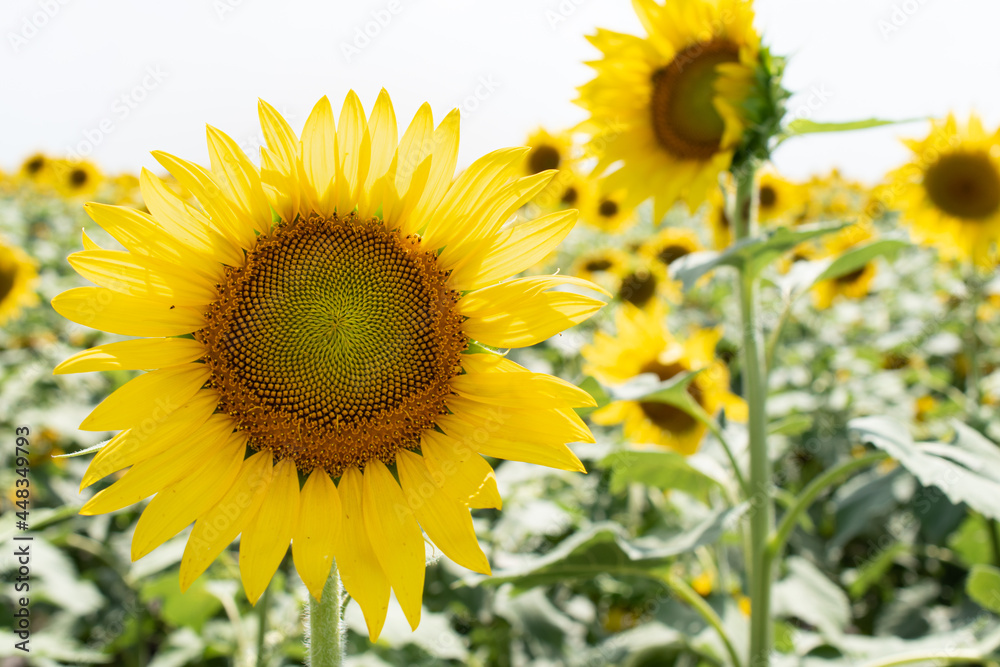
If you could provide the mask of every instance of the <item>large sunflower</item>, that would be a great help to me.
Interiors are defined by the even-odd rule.
[[[182,200],[150,172],[142,172],[140,188],[150,212],[90,203],[88,213],[127,249],[123,252],[99,249],[91,241],[69,260],[81,275],[100,286],[71,289],[52,300],[56,310],[77,323],[136,338],[83,351],[59,365],[56,373],[152,368],[107,397],[80,426],[90,431],[122,430],[93,458],[82,487],[131,465],[123,477],[88,500],[82,514],[110,513],[156,493],[137,523],[131,555],[139,559],[194,521],[181,564],[181,588],[186,589],[240,533],[240,575],[249,600],[257,602],[291,543],[295,566],[313,596],[319,598],[335,555],[345,587],[364,612],[372,639],[380,634],[392,589],[413,628],[420,620],[425,560],[423,531],[449,558],[481,573],[490,569],[474,533],[468,507],[499,507],[501,501],[485,455],[580,471],[584,468],[566,443],[593,439],[573,408],[593,404],[590,395],[562,380],[527,370],[471,341],[500,348],[531,346],[592,315],[602,302],[554,287],[593,288],[586,281],[561,275],[505,280],[546,255],[572,229],[576,211],[556,213],[515,227],[504,223],[550,180],[552,172],[517,179],[527,149],[502,149],[479,159],[453,181],[458,149],[458,111],[451,112],[435,129],[429,105],[423,105],[399,141],[391,100],[383,90],[367,120],[357,95],[349,93],[336,126],[330,102],[323,97],[306,120],[301,140],[271,106],[260,102],[260,117],[266,142],[259,171],[224,132],[207,128],[211,170],[159,151],[153,155],[201,205]]]
[[[5,324],[16,317],[24,307],[28,307],[37,303],[37,296],[33,289],[37,278],[36,264],[20,248],[6,243],[0,238],[0,325]]]
[[[588,150],[599,157],[595,172],[600,175],[621,161],[621,167],[606,177],[606,191],[627,190],[631,208],[649,197],[654,197],[654,220],[659,221],[677,200],[684,199],[692,211],[702,204],[721,173],[728,169],[747,124],[740,107],[751,91],[761,41],[752,26],[754,16],[750,3],[742,0],[683,0],[658,4],[653,0],[633,0],[633,5],[649,37],[644,38],[601,29],[589,39],[605,56],[590,63],[598,76],[580,88],[579,104],[591,113],[580,128],[592,135]]]
[[[965,126],[960,126],[952,114],[944,122],[933,122],[930,134],[924,140],[910,140],[903,142],[913,151],[913,161],[889,174],[889,191],[894,199],[889,202],[901,210],[915,237],[921,243],[936,247],[944,258],[971,261],[982,268],[991,267],[996,261],[997,245],[1000,240],[1000,131],[990,133],[985,131],[979,118],[972,114]]]
[[[727,367],[715,357],[715,349],[722,333],[715,329],[698,330],[682,342],[674,338],[663,325],[663,312],[657,309],[645,311],[625,305],[615,314],[616,335],[597,332],[593,344],[584,347],[585,371],[605,384],[619,384],[645,373],[653,373],[663,382],[686,372],[700,371],[688,386],[690,396],[711,416],[724,408],[728,418],[738,421],[746,421],[747,407],[744,401],[729,391],[730,374]],[[698,448],[706,431],[706,426],[683,410],[661,402],[615,401],[593,413],[591,417],[595,423],[606,425],[624,423],[624,436],[631,442],[662,445],[685,455],[693,454]]]

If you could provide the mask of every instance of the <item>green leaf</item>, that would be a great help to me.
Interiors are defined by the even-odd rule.
[[[963,503],[990,518],[1000,519],[1000,449],[970,428],[955,422],[956,437],[952,443],[915,443],[905,424],[886,417],[865,417],[852,420],[848,427],[858,433],[863,440],[888,453],[925,486],[938,489],[954,503]]]
[[[569,537],[545,556],[535,558],[518,568],[497,572],[493,577],[469,577],[468,583],[485,583],[493,585],[512,583],[519,589],[563,583],[572,580],[590,580],[599,575],[648,577],[660,581],[653,573],[671,562],[677,555],[690,552],[703,545],[713,543],[746,512],[748,505],[743,505],[729,510],[716,512],[697,524],[680,533],[656,541],[656,546],[639,546],[628,541],[625,530],[618,524],[609,522],[596,524]]]
[[[975,565],[966,579],[966,591],[973,600],[982,607],[994,613],[1000,614],[1000,569],[989,565]]]
[[[863,120],[840,122],[818,122],[806,119],[797,119],[790,122],[786,127],[784,134],[788,136],[799,136],[809,134],[850,131],[867,129],[905,123],[913,122],[920,119],[887,120],[882,119],[871,118]]]
[[[660,381],[656,375],[651,373],[642,374],[626,383],[607,388],[610,399],[616,401],[662,402],[677,407],[693,417],[707,424],[711,421],[710,417],[691,395],[687,388],[700,371],[681,373],[665,381]]]
[[[844,592],[814,565],[803,557],[791,556],[786,560],[787,574],[782,580],[776,583],[773,589],[774,615],[781,617],[792,617],[800,619],[816,627],[826,636],[838,637],[851,621],[850,604]]]
[[[627,450],[614,453],[601,462],[602,467],[611,470],[610,486],[612,493],[622,493],[630,483],[637,483],[663,490],[670,489],[682,491],[708,504],[710,492],[720,486],[717,480],[693,467],[686,457],[676,452],[667,450],[655,451],[645,451]]]
[[[721,252],[708,251],[693,253],[680,258],[671,264],[670,271],[672,279],[681,281],[685,290],[690,289],[703,275],[721,266],[731,266],[737,268],[749,278],[755,277],[772,262],[795,246],[823,235],[838,231],[846,227],[847,223],[832,225],[806,225],[792,229],[780,227],[753,238],[743,239]]]
[[[155,599],[161,599],[160,616],[174,627],[187,627],[199,632],[205,622],[223,607],[218,598],[205,589],[204,577],[197,579],[187,591],[182,593],[179,587],[179,579],[177,570],[171,570],[161,576],[143,585],[140,596],[147,604]]]
[[[814,422],[814,415],[797,413],[788,415],[772,422],[768,426],[768,432],[772,435],[781,435],[794,436],[802,434],[811,428]]]
[[[897,542],[891,546],[878,552],[874,559],[865,562],[857,569],[853,571],[855,577],[848,587],[848,592],[853,599],[857,599],[864,595],[870,588],[879,582],[894,563],[898,555],[910,553],[911,548],[907,543]]]
[[[907,242],[895,239],[881,239],[868,244],[854,247],[845,252],[838,257],[815,279],[814,284],[826,280],[836,279],[861,269],[867,264],[879,256],[893,256],[901,249],[908,246]]]
[[[577,386],[590,394],[595,400],[598,406],[591,408],[576,408],[577,415],[585,416],[607,405],[611,400],[610,396],[603,386],[594,377],[588,376]]]

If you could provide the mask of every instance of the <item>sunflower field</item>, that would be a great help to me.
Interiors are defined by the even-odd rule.
[[[115,171],[74,152],[0,153],[0,527],[2,586],[0,666],[119,665],[124,667],[412,665],[646,667],[1000,666],[1000,128],[973,112],[821,122],[790,112],[795,95],[784,74],[794,56],[775,53],[752,0],[633,0],[627,11],[641,29],[580,31],[591,53],[573,99],[579,122],[548,126],[540,116],[519,146],[459,155],[472,105],[435,115],[430,98],[411,114],[388,86],[369,98],[341,72],[326,97],[286,91],[284,102],[312,109],[301,118],[260,99],[256,146],[208,124],[205,159],[189,160],[168,152],[185,123],[159,119],[163,147],[146,145],[157,165]],[[904,159],[877,180],[856,179],[829,162],[806,178],[781,172],[774,154],[797,141],[894,130]],[[407,18],[396,0],[340,48],[347,63]],[[44,27],[31,13],[7,40],[18,53]],[[47,22],[74,8],[40,2]],[[242,4],[228,0],[215,5],[220,21]]]

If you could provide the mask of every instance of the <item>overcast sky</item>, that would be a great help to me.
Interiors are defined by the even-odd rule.
[[[583,62],[597,53],[583,38],[598,26],[638,33],[639,25],[627,0],[357,0],[349,2],[238,0],[173,0],[169,2],[126,0],[2,0],[0,7],[0,167],[10,169],[36,149],[50,153],[87,152],[109,172],[156,166],[148,151],[158,149],[205,161],[204,123],[216,125],[250,148],[259,141],[255,100],[261,96],[283,111],[298,131],[315,100],[327,93],[338,107],[348,89],[355,88],[368,109],[382,86],[390,90],[399,118],[407,122],[422,101],[430,101],[437,119],[454,106],[463,108],[462,164],[494,148],[520,144],[535,126],[566,127],[584,117],[572,101],[576,87],[591,77]],[[990,124],[1000,124],[1000,54],[995,33],[1000,23],[1000,2],[990,0],[758,0],[758,26],[776,53],[790,56],[785,86],[798,93],[791,107],[819,121],[870,117],[908,118],[978,110]],[[916,124],[846,135],[808,138],[786,143],[775,156],[779,169],[797,178],[838,166],[848,174],[871,181],[906,157],[896,137],[924,134],[925,125]]]

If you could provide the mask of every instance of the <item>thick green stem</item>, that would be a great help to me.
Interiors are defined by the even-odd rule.
[[[775,533],[770,539],[768,547],[768,559],[773,560],[781,555],[785,545],[800,516],[806,511],[823,491],[844,476],[856,470],[862,469],[889,457],[883,452],[875,452],[846,462],[829,470],[812,480],[800,494],[795,503],[784,515]]]
[[[751,608],[750,639],[750,659],[746,662],[752,667],[769,667],[772,642],[770,615],[770,603],[773,568],[768,552],[768,542],[774,522],[774,506],[771,490],[771,467],[766,438],[766,386],[762,343],[763,335],[758,315],[757,280],[742,269],[739,276],[739,292],[741,311],[744,394],[749,407],[750,497],[750,524],[752,560],[749,567]],[[736,170],[737,189],[733,217],[737,241],[755,234],[755,167],[748,162]]]
[[[319,602],[310,596],[309,633],[309,667],[341,667],[344,660],[344,638],[342,624],[343,592],[335,561]]]

